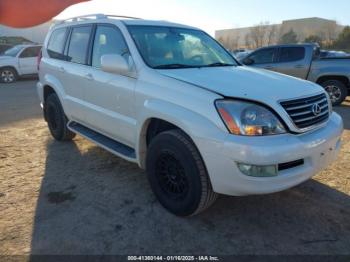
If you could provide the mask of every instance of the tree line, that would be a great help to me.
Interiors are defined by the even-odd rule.
[[[316,33],[305,37],[297,35],[293,29],[282,33],[277,25],[272,25],[268,22],[261,22],[261,23],[249,29],[249,30],[245,35],[243,40],[239,38],[243,36],[231,37],[219,37],[218,41],[231,51],[242,47],[242,42],[244,42],[244,47],[250,49],[254,49],[269,45],[278,44],[310,43],[315,43],[320,44],[321,48],[328,49],[341,50],[350,51],[350,26],[345,26],[341,33],[337,35],[336,30],[336,24],[330,24],[325,26],[321,32],[314,32]]]

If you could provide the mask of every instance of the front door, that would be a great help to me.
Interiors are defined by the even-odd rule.
[[[19,68],[21,72],[19,72],[23,75],[31,74],[35,74],[38,73],[37,68],[37,58],[41,49],[40,45],[35,47],[28,47],[23,50],[19,55],[18,57],[19,61]]]
[[[265,49],[260,49],[254,52],[244,59],[243,64],[246,60],[250,63],[246,65],[248,65],[259,68],[261,68],[269,70],[276,71],[275,64],[278,52],[278,49],[274,48],[263,48]]]
[[[87,73],[86,78],[89,82],[86,86],[86,101],[89,105],[86,115],[86,121],[91,128],[134,148],[136,124],[134,109],[134,92],[137,80],[132,77],[105,72],[101,70],[101,56],[109,54],[115,54],[122,55],[128,60],[130,56],[127,45],[121,32],[115,25],[97,25],[92,51],[91,65],[90,69]]]

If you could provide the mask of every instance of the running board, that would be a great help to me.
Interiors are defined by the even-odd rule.
[[[113,154],[121,157],[129,161],[134,162],[136,163],[137,161],[136,157],[135,150],[128,146],[114,140],[108,137],[90,129],[90,128],[84,126],[76,122],[69,122],[68,124],[68,128],[73,132],[78,134],[91,141],[101,147],[105,149]]]

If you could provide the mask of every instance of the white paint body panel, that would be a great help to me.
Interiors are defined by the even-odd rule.
[[[150,119],[157,118],[167,121],[179,127],[190,136],[201,154],[207,168],[214,191],[224,194],[233,195],[266,194],[290,188],[312,177],[335,159],[339,149],[339,142],[343,129],[342,119],[334,112],[324,127],[298,135],[290,133],[266,137],[243,137],[229,134],[214,105],[215,100],[225,97],[251,100],[267,105],[279,114],[290,130],[296,129],[287,114],[279,104],[280,100],[291,99],[323,93],[323,89],[316,84],[271,72],[244,67],[227,67],[194,69],[154,70],[145,65],[124,24],[142,24],[142,21],[107,19],[99,19],[97,23],[108,23],[117,26],[123,34],[128,45],[135,67],[135,77],[124,76],[103,72],[96,68],[50,59],[44,47],[39,76],[38,92],[42,103],[44,86],[53,87],[62,102],[66,114],[69,118],[135,149],[138,165],[144,168],[147,151],[145,140],[145,132]],[[283,163],[305,158],[305,166],[288,170],[273,178],[254,178],[245,176],[238,170],[236,162],[260,165]],[[144,24],[174,26],[180,26],[165,22],[145,21]],[[63,27],[77,24],[73,22],[57,26]],[[87,21],[78,24],[95,22]],[[88,73],[91,77],[87,78]]]
[[[13,67],[17,72],[19,76],[36,74],[38,73],[37,66],[37,57],[24,58],[20,58],[21,53],[28,47],[36,47],[36,45],[22,45],[22,50],[18,53],[16,57],[6,56],[0,56],[0,68],[5,67]]]

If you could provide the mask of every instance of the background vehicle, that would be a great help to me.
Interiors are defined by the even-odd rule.
[[[337,51],[325,50],[321,50],[320,53],[320,58],[324,58],[341,57],[346,57],[350,58],[350,54],[347,53],[343,51]]]
[[[4,83],[8,83],[15,82],[18,77],[30,75],[34,75],[38,73],[37,66],[37,60],[41,49],[41,45],[17,45],[5,51],[0,57],[0,81]]]
[[[146,170],[151,187],[159,202],[172,213],[181,216],[194,215],[208,208],[216,199],[218,194],[241,196],[255,194],[263,194],[281,191],[307,180],[335,160],[340,148],[340,137],[343,129],[342,118],[332,111],[326,92],[316,84],[274,73],[241,66],[222,46],[206,33],[193,27],[166,22],[119,18],[103,15],[93,15],[66,21],[53,27],[46,40],[39,63],[39,74],[38,93],[51,134],[58,141],[71,140],[77,133],[116,155],[135,163]]]
[[[350,57],[332,57],[320,58],[320,48],[313,44],[298,44],[296,45],[281,45],[265,47],[257,50],[245,58],[242,62],[246,65],[270,70],[293,76],[311,81],[321,85],[326,89],[331,98],[333,105],[338,105],[342,103],[348,94],[350,86]]]
[[[249,54],[253,52],[253,50],[245,49],[237,49],[238,50],[234,50],[232,53],[236,59],[240,61],[242,60],[249,55]]]

